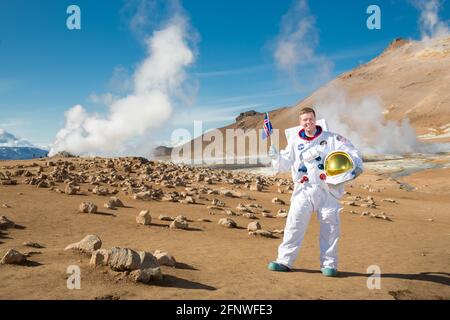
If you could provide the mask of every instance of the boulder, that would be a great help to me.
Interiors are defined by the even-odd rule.
[[[273,236],[271,232],[270,231],[262,230],[254,230],[256,231],[251,231],[250,230],[249,235],[265,237],[272,238]]]
[[[272,203],[276,204],[285,205],[285,202],[281,199],[280,199],[277,197],[276,197],[272,199]]]
[[[108,264],[113,270],[118,271],[129,271],[139,269],[141,265],[141,258],[138,252],[135,251],[128,248],[113,247],[110,251],[109,259]]]
[[[0,216],[0,230],[4,230],[9,228],[13,228],[15,227],[15,223],[7,218],[6,216]]]
[[[229,218],[223,218],[218,221],[218,224],[228,228],[236,228],[237,226],[236,222],[233,220]]]
[[[142,210],[136,218],[136,221],[138,224],[149,225],[151,224],[152,218],[149,211],[147,210]]]
[[[260,230],[261,228],[261,226],[259,222],[257,221],[253,221],[255,222],[250,222],[248,225],[247,230],[249,231],[253,231]]]
[[[75,250],[90,254],[94,251],[101,248],[102,242],[100,238],[98,236],[94,235],[88,235],[80,241],[69,245],[64,249],[65,251],[70,250]]]
[[[76,195],[80,188],[77,186],[75,186],[70,184],[66,186],[65,190],[65,194],[70,195]]]
[[[137,282],[148,283],[152,280],[162,280],[163,276],[160,268],[156,268],[142,269],[135,270],[130,273],[130,277],[133,281]]]
[[[85,213],[96,213],[98,208],[97,207],[96,205],[90,202],[82,202],[80,205],[79,210],[80,212]]]
[[[5,254],[1,260],[0,259],[0,264],[24,264],[26,261],[27,260],[25,255],[13,249],[9,249]]]
[[[189,225],[186,219],[180,218],[183,216],[177,216],[174,221],[170,224],[170,228],[179,229],[188,229]]]
[[[176,261],[174,257],[172,256],[167,252],[159,250],[156,250],[153,255],[154,255],[160,265],[164,265],[174,267],[176,266]]]
[[[102,249],[98,249],[100,250],[95,250],[92,254],[90,262],[91,265],[98,266],[104,266],[108,265],[108,263],[111,252],[110,250]]]

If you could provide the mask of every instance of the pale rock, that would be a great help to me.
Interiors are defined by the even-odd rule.
[[[94,251],[101,248],[102,242],[100,238],[98,236],[94,235],[88,235],[80,241],[69,245],[64,249],[65,251],[70,250],[77,250],[86,253],[90,253],[90,254]]]
[[[224,226],[228,228],[233,228],[237,227],[237,225],[235,221],[229,218],[223,218],[218,221],[218,224]]]
[[[176,261],[174,257],[172,256],[167,252],[159,250],[156,250],[153,255],[154,255],[160,265],[164,265],[174,267],[176,266]]]
[[[85,213],[96,213],[98,208],[97,207],[96,205],[90,202],[82,202],[80,205],[79,210],[80,212]]]
[[[260,230],[261,228],[261,226],[259,222],[257,221],[253,221],[255,222],[250,222],[248,225],[247,230],[249,231],[253,231]]]
[[[150,225],[152,220],[151,214],[150,214],[149,210],[142,210],[136,218],[136,222],[139,224],[146,225]]]

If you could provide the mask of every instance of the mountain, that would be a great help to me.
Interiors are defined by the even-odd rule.
[[[424,41],[414,41],[396,38],[380,55],[368,62],[340,75],[293,106],[280,108],[270,112],[271,121],[274,128],[280,129],[280,149],[287,145],[283,130],[298,125],[298,114],[300,109],[307,106],[313,106],[317,112],[331,124],[331,130],[347,135],[360,142],[366,142],[366,150],[383,140],[383,145],[372,152],[387,153],[397,153],[416,152],[417,140],[439,142],[450,142],[450,36]],[[262,129],[264,115],[251,112],[242,114],[235,123],[217,129],[223,133],[228,129]],[[198,140],[205,140],[204,135],[190,141],[192,149]],[[210,142],[202,141],[204,150]],[[377,141],[373,141],[377,136],[381,138]],[[397,134],[390,136],[391,132]]]
[[[35,146],[29,142],[23,139],[18,138],[12,134],[0,128],[0,160],[19,160],[36,158],[47,157],[48,151],[39,148]]]

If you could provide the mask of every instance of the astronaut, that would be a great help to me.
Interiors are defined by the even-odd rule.
[[[353,179],[363,172],[362,158],[358,150],[345,138],[340,135],[327,131],[326,124],[323,120],[316,121],[315,111],[311,108],[303,108],[299,115],[300,126],[286,130],[287,147],[279,153],[273,145],[269,151],[269,155],[272,159],[272,164],[277,172],[283,172],[291,170],[294,187],[291,199],[291,205],[288,213],[283,240],[278,249],[278,256],[276,260],[269,263],[268,268],[273,271],[290,271],[298,254],[312,212],[317,212],[320,228],[320,252],[321,272],[326,276],[336,276],[338,265],[338,243],[340,232],[340,219],[339,214],[342,209],[338,201],[343,195],[345,182]],[[322,121],[322,126],[318,124]]]

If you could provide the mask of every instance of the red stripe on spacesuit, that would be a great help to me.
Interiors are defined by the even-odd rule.
[[[313,137],[309,137],[305,134],[304,133],[305,131],[305,129],[301,129],[298,134],[301,139],[309,141],[313,140],[319,136],[320,136],[322,132],[323,132],[322,127],[317,125],[316,128],[317,130],[314,136]],[[302,136],[302,132],[304,135],[306,137],[304,137]]]

